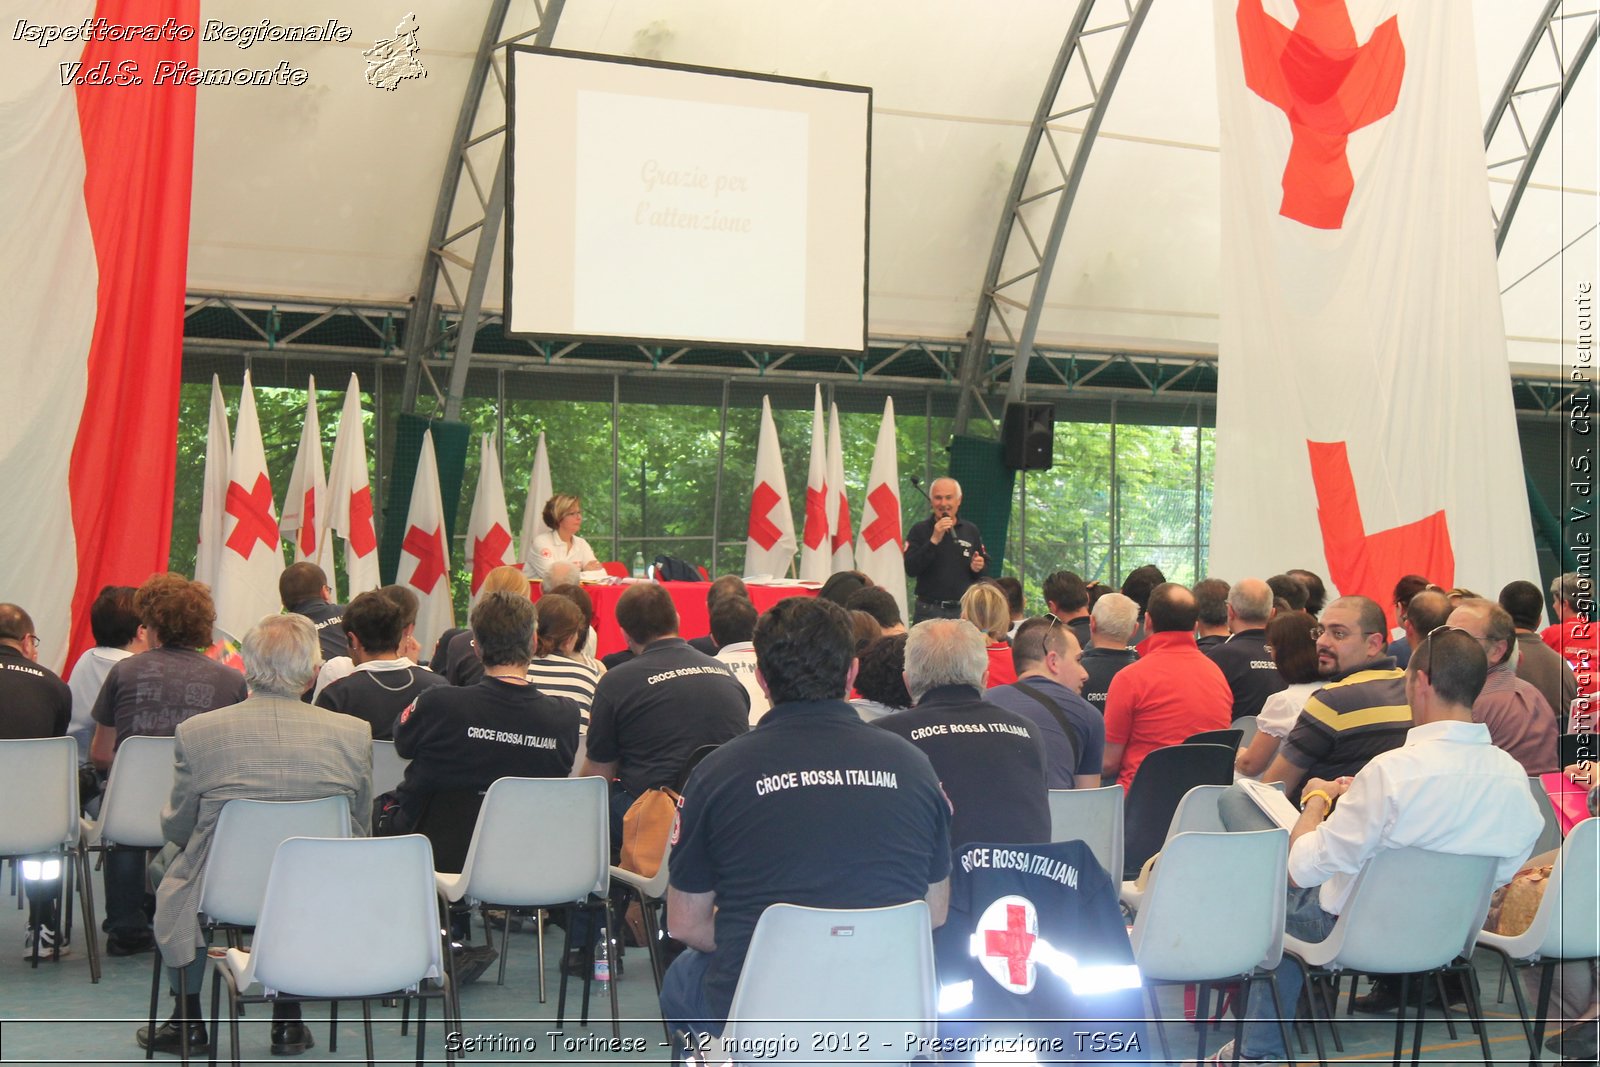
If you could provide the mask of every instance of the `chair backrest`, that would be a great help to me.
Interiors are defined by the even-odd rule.
[[[1530,789],[1536,805],[1539,809],[1544,822],[1543,828],[1533,847],[1531,855],[1537,856],[1561,847],[1563,838],[1561,824],[1550,796],[1545,787],[1541,776],[1533,776],[1528,779]]]
[[[1230,724],[1230,729],[1236,729],[1241,731],[1239,747],[1248,747],[1253,741],[1259,729],[1258,717],[1254,715],[1246,715],[1234,720]]]
[[[1218,744],[1227,746],[1237,752],[1242,741],[1244,730],[1235,728],[1214,730],[1197,733],[1185,739],[1184,744]]]
[[[175,739],[171,737],[133,736],[126,739],[117,750],[102,803],[99,824],[99,835],[101,843],[159,849],[164,843],[160,814],[171,795],[175,775],[174,754]]]
[[[1411,848],[1381,850],[1367,863],[1330,937],[1339,967],[1367,973],[1412,973],[1430,970],[1455,959],[1474,938],[1487,911],[1497,859],[1492,857],[1456,855]]]
[[[281,842],[293,837],[341,838],[350,836],[349,798],[342,794],[316,800],[284,801],[233,799],[224,804],[217,819],[202,879],[202,891],[199,910],[209,921],[246,927],[257,925],[273,859]]]
[[[627,565],[619,561],[606,561],[602,563],[602,568],[607,575],[614,577],[625,578],[629,576],[629,571]]]
[[[1189,790],[1180,801],[1169,825],[1165,841],[1170,842],[1172,838],[1181,833],[1192,832],[1208,833],[1227,832],[1219,812],[1218,803],[1221,796],[1229,787],[1220,785],[1199,785]]]
[[[1243,974],[1281,956],[1286,894],[1288,831],[1275,829],[1245,833],[1183,832],[1166,841],[1134,923],[1132,941],[1140,971],[1147,978],[1171,981],[1207,981]]]
[[[762,1062],[814,1062],[831,1059],[859,1062],[878,1057],[884,1047],[902,1048],[908,1034],[931,1037],[936,1017],[934,958],[928,908],[921,900],[878,909],[834,910],[775,903],[763,912],[752,935],[722,1038],[729,1048],[782,1050]],[[838,1032],[849,1031],[853,1040],[842,1049],[819,1051],[806,1039],[792,1053],[784,1040],[795,1036],[797,1021],[836,1020]],[[868,1038],[866,1050],[854,1043],[854,1035],[864,1033]],[[735,1058],[750,1063],[749,1052]]]
[[[440,790],[430,793],[423,802],[413,831],[429,838],[437,871],[457,874],[462,871],[484,798],[484,791],[469,788],[465,790]]]
[[[1600,956],[1600,820],[1592,817],[1577,823],[1566,836],[1535,919],[1536,923],[1543,919],[1548,923],[1539,951],[1541,956],[1575,959]]]
[[[16,856],[55,851],[78,841],[81,833],[78,797],[78,745],[72,737],[0,740],[0,779],[6,790],[5,816],[0,821],[0,856]]]
[[[312,997],[372,996],[406,989],[443,974],[439,917],[428,839],[415,834],[388,838],[324,839],[293,837],[277,847],[251,949],[248,976],[270,990]]]
[[[592,776],[577,778],[500,778],[487,790],[461,871],[468,873],[468,894],[492,904],[515,906],[554,905],[582,900],[590,893],[605,893],[609,879],[610,847],[609,790],[605,778]]]
[[[1134,878],[1145,862],[1160,849],[1165,840],[1172,817],[1185,794],[1197,785],[1227,785],[1232,783],[1234,750],[1224,745],[1186,743],[1157,749],[1148,754],[1142,762],[1129,789],[1125,804],[1124,878]]]
[[[1048,797],[1051,820],[1051,841],[1082,840],[1090,846],[1096,858],[1115,882],[1121,879],[1123,846],[1123,790],[1119,784],[1095,789],[1051,789]]]
[[[405,769],[410,761],[402,758],[396,753],[395,744],[392,740],[373,740],[372,745],[372,796],[377,797],[396,789],[403,779]]]
[[[673,790],[681,794],[686,786],[689,778],[696,767],[719,746],[715,744],[706,744],[698,747],[690,753],[674,782]]]

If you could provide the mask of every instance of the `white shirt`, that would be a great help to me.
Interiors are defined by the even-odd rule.
[[[545,531],[534,536],[526,551],[523,568],[530,579],[542,580],[547,577],[553,563],[570,562],[581,568],[586,564],[596,562],[596,558],[586,539],[575,534],[570,545],[562,541],[554,531]]]
[[[1257,726],[1259,731],[1280,740],[1285,737],[1294,725],[1310,695],[1325,685],[1322,681],[1290,684],[1285,689],[1270,695],[1266,700],[1257,716]]]
[[[90,745],[96,725],[92,717],[92,710],[109,671],[116,663],[134,654],[119,648],[99,646],[86,650],[72,668],[68,685],[71,695],[72,713],[67,733],[78,743],[80,766],[88,766]]]
[[[1527,858],[1544,824],[1522,767],[1508,754],[1492,744],[1486,725],[1447,720],[1412,727],[1403,746],[1375,756],[1357,775],[1324,824],[1294,842],[1288,858],[1288,874],[1297,886],[1320,885],[1319,902],[1323,910],[1337,916],[1348,902],[1356,877],[1366,862],[1381,849],[1412,847],[1449,854],[1499,857],[1494,885],[1506,884]]]
[[[399,657],[393,660],[367,660],[357,667],[349,656],[339,656],[325,661],[319,671],[313,692],[312,700],[313,704],[327,686],[358,671],[376,671],[397,670],[418,666],[407,657]]]
[[[727,665],[734,676],[745,688],[750,698],[749,722],[753,727],[770,708],[770,701],[756,678],[757,659],[752,642],[738,642],[721,647],[714,657]]]

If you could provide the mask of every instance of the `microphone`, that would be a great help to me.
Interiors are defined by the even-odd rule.
[[[921,485],[921,479],[917,476],[913,475],[908,478],[910,483],[929,503],[931,508],[932,504],[931,498]]]

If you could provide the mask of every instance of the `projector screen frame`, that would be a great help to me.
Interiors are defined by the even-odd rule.
[[[799,354],[863,354],[868,350],[869,320],[873,110],[873,87],[779,75],[535,45],[513,44],[506,47],[507,101],[502,318],[502,336],[531,342],[552,341],[744,351],[776,351]],[[649,337],[567,332],[512,331],[515,214],[516,106],[516,65],[513,54],[520,52],[620,64],[864,94],[866,99],[863,186],[861,333],[859,348],[782,345],[676,337]]]

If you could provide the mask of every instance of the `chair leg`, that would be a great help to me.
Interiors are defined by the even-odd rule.
[[[574,908],[569,905],[564,909],[565,925],[560,973],[557,1019],[557,1030],[563,1029],[568,977],[565,962],[570,953],[572,936],[572,927],[574,920]]]
[[[1318,1060],[1322,1067],[1328,1067],[1328,1062],[1320,1031],[1317,1025],[1317,1011],[1316,1007],[1317,995],[1313,990],[1314,974],[1301,964],[1304,978],[1302,992],[1306,1002],[1307,1014]],[[1330,1029],[1333,1024],[1330,1018]]]
[[[1483,1011],[1482,1003],[1475,972],[1469,957],[1459,972],[1467,1000],[1467,1007],[1472,1028],[1479,1038],[1481,1051],[1485,1063],[1491,1062],[1492,1056],[1487,1036],[1487,1021]]]
[[[1392,1062],[1398,1067],[1402,1056],[1404,1039],[1403,1039],[1409,991],[1410,975],[1403,973],[1400,977],[1400,989],[1399,1004],[1396,1011],[1394,1046]]]
[[[1514,966],[1509,956],[1492,948],[1501,960],[1501,981],[1504,988],[1508,975],[1518,1013],[1519,1021],[1524,1031],[1525,1037],[1529,1044],[1530,1054],[1533,1058],[1530,1062],[1536,1061],[1539,1057],[1539,1043],[1536,1041],[1531,1019],[1521,987],[1521,982],[1516,978]]]
[[[1251,980],[1247,975],[1239,988],[1235,1014],[1234,1035],[1234,1055],[1232,1061],[1233,1067],[1238,1067],[1242,1048],[1244,1023],[1248,1015]],[[1287,1053],[1287,1043],[1285,1047]]]
[[[154,955],[153,961],[148,1022],[148,1033],[154,1033],[157,1026],[157,1014],[162,973],[162,957],[158,950]],[[154,1049],[148,1046],[145,1051],[145,1058],[149,1060],[153,1059]]]
[[[538,908],[535,912],[536,934],[538,957],[538,970],[539,1004],[545,1004],[547,999],[545,966],[546,957],[545,946],[545,925],[546,909]]]
[[[640,892],[641,911],[646,923],[646,938],[649,958],[658,995],[664,975],[660,962],[659,930],[660,926],[659,911],[654,903],[645,900],[644,896]]]
[[[1194,1012],[1194,1023],[1196,1031],[1196,1061],[1205,1060],[1205,1045],[1206,1027],[1210,1012],[1210,983],[1199,982],[1196,989]]]
[[[1440,999],[1441,1013],[1446,1025],[1449,1037],[1451,1041],[1457,1040],[1458,1036],[1449,1008],[1448,993],[1445,986],[1444,974],[1442,970],[1433,973],[1434,985]],[[1422,999],[1426,999],[1425,994]]]
[[[1155,985],[1146,982],[1145,990],[1150,1006],[1150,1017],[1155,1026],[1158,1040],[1162,1050],[1163,1058],[1169,1062],[1174,1061],[1162,1021],[1162,1017]]]
[[[329,1053],[337,1052],[338,1024],[338,1000],[330,1001],[330,1013],[329,1024],[330,1028],[329,1047]]]
[[[609,955],[620,956],[621,945],[625,938],[616,935],[617,929],[609,895],[603,897],[604,911],[607,921],[603,929],[606,939],[615,941],[618,947],[617,953]],[[620,1016],[616,976],[611,976],[611,980],[607,982],[611,1005],[613,1037],[620,1039]],[[609,954],[610,944],[607,948]]]
[[[1539,989],[1535,1013],[1533,1019],[1533,1061],[1539,1059],[1539,1050],[1543,1043],[1552,991],[1554,970],[1557,961],[1547,957],[1541,963]]]
[[[418,1008],[415,1067],[423,1067],[423,1063],[425,1050],[424,1037],[426,1027],[427,1001],[427,996],[418,996]],[[407,1009],[409,1008],[410,998],[406,998]],[[446,1044],[447,1054],[450,1046],[447,1040]],[[448,1010],[444,1013],[448,1016]]]
[[[211,1050],[208,1056],[208,1066],[215,1067],[217,1059],[217,1051],[220,1044],[220,994],[223,980],[220,973],[213,973],[209,1035],[211,1039]]]
[[[94,900],[93,883],[88,864],[87,853],[80,851],[76,854],[79,866],[78,889],[83,909],[84,938],[89,962],[92,984],[98,984],[102,973],[100,954],[99,933]]]
[[[1412,1064],[1420,1063],[1421,1046],[1423,1030],[1423,1022],[1426,1010],[1426,996],[1419,998],[1413,1031],[1412,1046]]]
[[[1329,972],[1323,976],[1323,980],[1319,987],[1332,1040],[1336,1051],[1340,1053],[1344,1052],[1341,1036],[1336,1025],[1336,1019],[1339,975]],[[1329,986],[1330,982],[1332,986],[1331,992]]]
[[[509,947],[509,926],[512,910],[508,905],[504,910],[497,984],[503,986],[506,971]],[[486,942],[492,944],[492,931],[488,929],[486,922]]]
[[[402,1037],[407,1037],[410,1017],[410,998],[404,998],[401,1003],[402,1015],[401,1031],[400,1032]],[[419,1017],[419,1027],[421,1022]]]
[[[368,1067],[376,1067],[371,1011],[371,1001],[364,998],[361,1002],[363,1017],[363,1026],[366,1052]]]
[[[1280,989],[1274,972],[1267,972],[1265,976],[1273,1004],[1274,1012],[1277,1017],[1279,1027],[1289,1067],[1298,1067],[1290,1040],[1290,1021],[1286,1021],[1282,1002]]]
[[[182,1063],[187,1064],[190,1058],[189,1033],[191,1028],[188,1024],[192,1021],[187,1016],[187,968],[178,968],[178,1003],[182,1012],[182,1023],[179,1028],[180,1032],[180,1054]]]
[[[230,1006],[230,1050],[232,1067],[240,1067],[240,1049],[241,1045],[239,1024],[240,1008],[237,989],[231,974],[228,977],[228,987]]]

